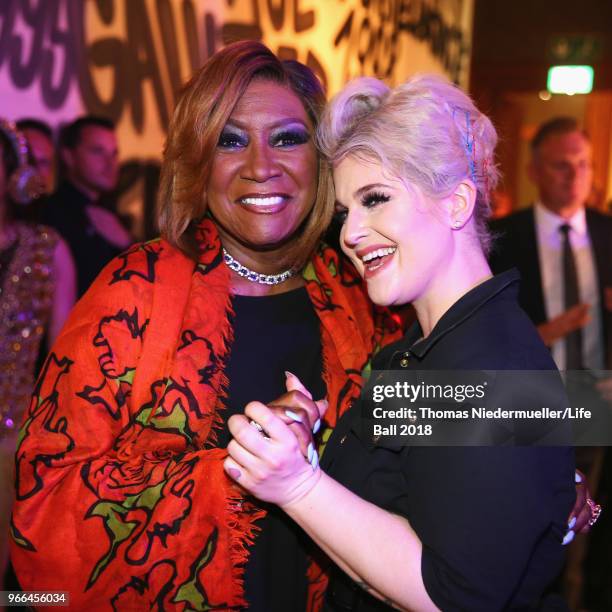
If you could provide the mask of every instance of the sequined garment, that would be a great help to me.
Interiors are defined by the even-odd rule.
[[[53,294],[53,256],[58,237],[54,231],[44,226],[32,226],[20,223],[16,226],[17,232],[16,241],[0,254],[0,439],[13,434],[19,426],[23,412],[27,409],[32,391],[35,368],[41,340],[49,318]]]

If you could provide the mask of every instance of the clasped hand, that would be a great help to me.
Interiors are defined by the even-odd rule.
[[[223,465],[228,476],[253,495],[264,501],[274,503],[282,507],[299,500],[313,488],[320,477],[318,466],[318,456],[315,449],[313,436],[318,430],[328,404],[325,400],[313,401],[311,395],[294,374],[286,373],[287,393],[267,405],[255,401],[247,404],[244,415],[233,415],[228,421],[229,430],[233,437],[228,446],[228,456]]]

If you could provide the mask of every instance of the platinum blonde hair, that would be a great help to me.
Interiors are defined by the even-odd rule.
[[[380,162],[387,171],[406,182],[418,186],[428,197],[441,198],[448,197],[462,180],[470,179],[476,187],[477,195],[474,213],[475,228],[480,245],[486,254],[490,250],[491,238],[486,224],[491,212],[490,193],[496,186],[499,176],[493,157],[498,136],[490,120],[477,109],[470,97],[458,87],[440,77],[432,75],[419,75],[392,89],[377,79],[364,77],[353,80],[333,98],[326,110],[318,131],[318,143],[322,153],[333,165],[349,155]]]

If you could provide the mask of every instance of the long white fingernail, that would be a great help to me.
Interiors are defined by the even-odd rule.
[[[575,482],[577,483],[581,483],[583,479],[582,478],[578,472],[575,472]]]
[[[316,452],[314,452],[312,459],[310,462],[312,467],[313,471],[317,468],[319,460],[318,453]]]
[[[312,443],[309,443],[307,450],[308,457],[308,461],[311,462],[312,462],[312,460],[314,452],[314,448]]]
[[[563,539],[562,544],[564,546],[568,544],[573,540],[575,535],[574,531],[571,530],[567,532],[567,533]]]
[[[575,525],[577,520],[575,516],[568,522],[568,527],[571,531]]]
[[[319,431],[321,424],[321,420],[319,419],[318,418],[313,427],[313,434],[317,434],[318,430]]]
[[[285,415],[294,421],[302,423],[302,418],[296,413],[290,410],[285,410]]]

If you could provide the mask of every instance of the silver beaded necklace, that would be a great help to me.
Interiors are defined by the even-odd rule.
[[[295,271],[291,269],[286,270],[278,274],[268,275],[256,272],[246,267],[236,260],[227,252],[225,248],[222,248],[223,252],[224,261],[226,265],[240,276],[251,282],[268,285],[277,285],[287,280],[295,275]]]

